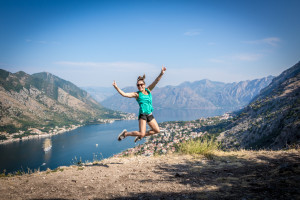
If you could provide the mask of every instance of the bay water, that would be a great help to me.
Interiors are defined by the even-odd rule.
[[[105,159],[121,152],[129,148],[133,148],[137,145],[144,143],[145,140],[142,140],[137,143],[134,143],[134,137],[130,137],[126,138],[120,142],[117,139],[118,135],[123,129],[127,129],[129,131],[138,130],[138,120],[125,120],[123,121],[116,121],[110,124],[89,125],[78,128],[74,130],[50,137],[44,138],[39,138],[27,140],[21,140],[14,142],[0,145],[0,173],[4,170],[8,173],[19,171],[28,172],[28,169],[32,170],[37,169],[41,170],[46,170],[47,168],[54,169],[60,166],[68,166],[82,162]],[[202,117],[207,117],[225,114],[225,110],[158,110],[153,113],[158,122],[171,121],[185,121],[198,119]],[[49,151],[44,152],[43,145],[44,141],[48,138],[51,139],[52,147]]]

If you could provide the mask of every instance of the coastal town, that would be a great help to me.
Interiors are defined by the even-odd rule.
[[[215,117],[201,118],[196,120],[190,121],[178,121],[164,122],[159,124],[161,131],[159,134],[151,136],[145,138],[145,142],[133,148],[128,149],[118,154],[114,155],[114,157],[121,157],[125,156],[134,155],[150,156],[170,153],[175,152],[179,144],[185,141],[192,139],[201,138],[210,133],[202,128],[204,127],[213,126],[227,120],[232,118],[232,115],[225,113],[224,115]],[[59,134],[61,134],[78,128],[84,125],[69,125],[71,126],[56,127],[48,129],[48,130],[44,127],[40,129],[35,128],[31,128],[26,131],[19,131],[19,132],[10,134],[5,132],[1,132],[0,136],[3,136],[7,139],[3,140],[0,140],[0,144],[12,142],[16,141],[36,138],[49,137]],[[102,123],[112,123],[119,119],[100,119],[96,121],[101,124]],[[136,118],[135,114],[125,115],[123,120],[135,120]]]
[[[118,154],[114,155],[114,157],[121,157],[133,155],[151,156],[165,154],[175,152],[179,144],[187,140],[199,138],[203,137],[210,133],[207,131],[201,131],[201,128],[208,126],[213,126],[228,120],[232,118],[232,115],[225,113],[224,115],[215,117],[203,118],[191,121],[186,121],[164,122],[159,124],[161,131],[159,134],[147,137],[145,143],[142,144],[124,151]]]
[[[18,132],[14,133],[0,132],[0,144],[8,143],[17,141],[22,140],[24,140],[36,138],[50,137],[55,135],[60,134],[77,129],[78,128],[85,125],[86,124],[77,124],[79,125],[74,125],[64,126],[60,127],[56,126],[52,128],[43,127],[41,128],[29,128],[29,129],[25,131],[19,130]],[[135,114],[121,114],[122,118],[120,119],[98,119],[96,122],[97,124],[112,123],[116,121],[117,120],[136,120],[137,118]]]
[[[99,119],[98,118],[97,123],[112,123],[116,121],[117,120],[136,120],[138,119],[136,115],[134,113],[130,113],[122,114],[121,112],[120,117],[121,115],[121,119]]]

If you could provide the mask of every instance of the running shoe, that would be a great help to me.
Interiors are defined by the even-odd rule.
[[[138,136],[137,136],[134,141],[135,143],[141,140],[142,139]]]
[[[125,134],[127,131],[125,128],[119,135],[118,137],[118,141],[120,141],[124,139],[126,137]]]

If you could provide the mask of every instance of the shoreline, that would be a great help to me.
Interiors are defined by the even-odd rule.
[[[35,139],[42,138],[51,137],[56,135],[65,133],[76,129],[80,127],[84,126],[86,125],[72,125],[72,128],[68,128],[67,130],[62,130],[52,133],[47,133],[32,135],[25,136],[21,138],[12,138],[5,140],[0,141],[0,145],[5,144],[17,142],[25,140]],[[61,127],[60,129],[62,129]]]
[[[33,130],[38,130],[36,134],[32,135],[25,136],[21,138],[11,138],[6,140],[2,140],[0,141],[0,145],[5,144],[17,142],[24,140],[36,139],[41,138],[51,137],[56,135],[61,134],[77,129],[77,128],[89,125],[97,125],[110,123],[114,123],[115,121],[130,120],[135,120],[135,118],[131,118],[133,119],[109,119],[101,120],[96,123],[90,123],[79,125],[71,125],[71,127],[70,128],[66,128],[62,127],[63,128],[55,127],[54,128],[55,132],[45,133],[36,128],[30,128]]]

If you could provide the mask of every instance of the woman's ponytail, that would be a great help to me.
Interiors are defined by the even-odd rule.
[[[138,81],[143,81],[146,82],[144,81],[146,77],[145,78],[145,74],[141,77],[140,75],[137,80]]]

